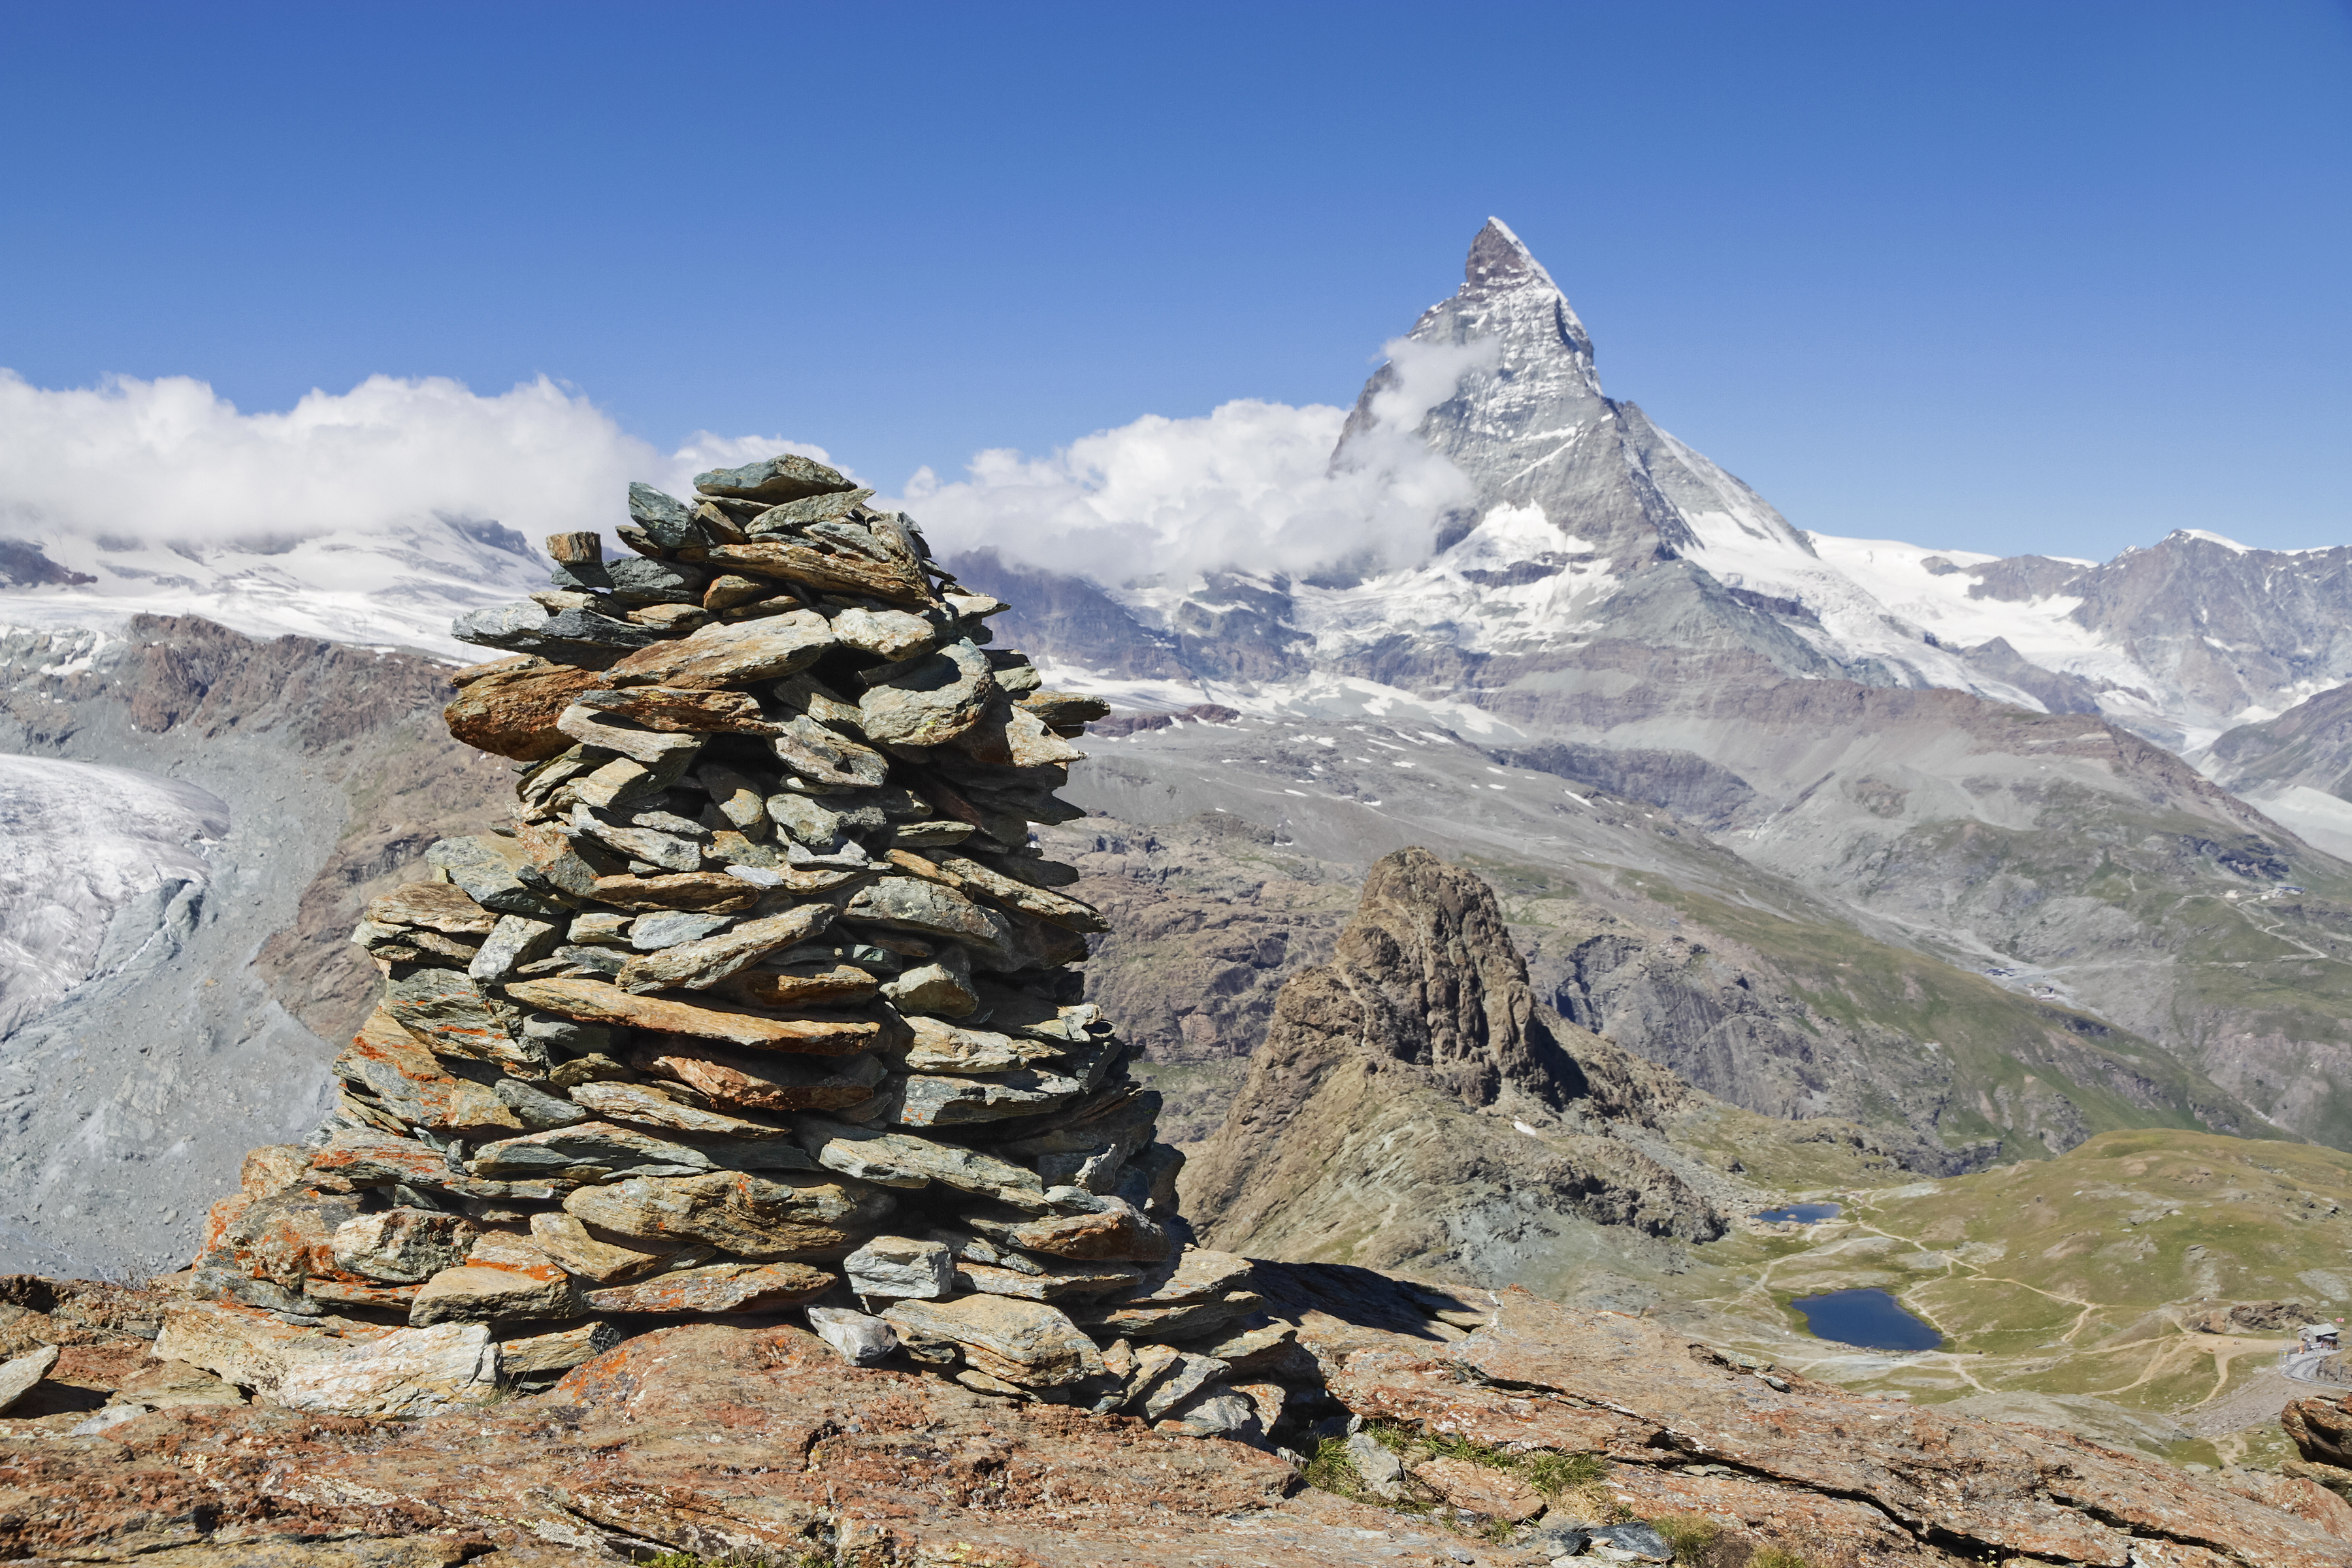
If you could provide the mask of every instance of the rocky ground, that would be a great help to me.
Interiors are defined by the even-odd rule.
[[[1257,1264],[1253,1283],[1305,1352],[1267,1375],[1260,1398],[1277,1410],[1270,1447],[1160,1434],[1137,1418],[992,1398],[902,1365],[855,1368],[792,1321],[649,1328],[574,1369],[553,1388],[407,1421],[320,1416],[151,1351],[199,1306],[169,1292],[8,1282],[7,1370],[57,1356],[0,1424],[0,1559],[34,1563],[420,1565],[668,1561],[862,1564],[1538,1564],[1568,1554],[1629,1562],[1669,1545],[1690,1563],[1887,1564],[2021,1561],[2277,1568],[2352,1563],[2352,1506],[2310,1480],[2243,1472],[2206,1479],[2052,1430],[1993,1425],[1820,1384],[1628,1313],[1567,1309],[1521,1291],[1451,1291],[1358,1268]]]

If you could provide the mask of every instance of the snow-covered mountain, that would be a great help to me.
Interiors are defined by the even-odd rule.
[[[1068,679],[1147,702],[1293,709],[1338,675],[1402,687],[1424,698],[1452,690],[1508,720],[1508,709],[1472,694],[1494,684],[1471,671],[1531,658],[1547,663],[1610,641],[1750,654],[1787,677],[1841,677],[1871,686],[1954,689],[2037,711],[2098,713],[2176,752],[2193,752],[2232,726],[2265,720],[2352,677],[2352,547],[2289,552],[2252,550],[2208,532],[2182,531],[2104,563],[2041,556],[2011,557],[1810,533],[1793,526],[1757,492],[1601,388],[1588,333],[1551,277],[1503,223],[1492,219],[1472,243],[1462,289],[1424,313],[1406,342],[1451,354],[1459,379],[1419,423],[1417,436],[1467,476],[1476,501],[1442,520],[1430,560],[1348,581],[1252,574],[1246,563],[1181,584],[1098,584],[1121,615],[1066,586],[1054,596],[1087,607],[1065,627],[1029,620],[1029,640],[1050,646]],[[1381,399],[1399,380],[1393,360],[1369,381],[1333,457],[1343,470],[1379,433]]]
[[[545,587],[551,564],[520,531],[495,521],[451,515],[415,518],[365,530],[351,528],[204,542],[49,529],[0,543],[0,624],[43,629],[119,626],[131,615],[198,615],[252,636],[296,635],[375,647],[405,647],[473,662],[480,655],[450,637],[450,622],[462,612]]]

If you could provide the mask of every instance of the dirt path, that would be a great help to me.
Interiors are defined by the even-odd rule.
[[[2242,1385],[2208,1405],[2183,1413],[2179,1418],[2195,1436],[2210,1439],[2275,1419],[2288,1402],[2305,1392],[2273,1368],[2264,1368],[2250,1376]]]

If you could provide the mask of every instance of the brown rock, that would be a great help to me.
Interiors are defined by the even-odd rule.
[[[762,735],[773,732],[775,726],[764,717],[758,700],[745,691],[633,685],[620,689],[584,689],[575,700],[580,707],[653,731],[699,733],[740,733]]]
[[[766,954],[803,942],[829,928],[838,910],[830,903],[803,903],[772,915],[742,922],[701,939],[640,954],[629,960],[617,976],[621,988],[640,994],[673,987],[704,990],[750,966]]]
[[[487,936],[496,924],[499,915],[482,907],[458,887],[451,883],[416,882],[400,886],[367,903],[368,918],[386,924],[420,927],[449,934]]]
[[[894,603],[919,605],[930,603],[929,589],[920,572],[908,565],[883,563],[850,553],[827,553],[803,542],[759,541],[680,552],[683,558],[734,573],[803,584],[822,592],[869,595]]]
[[[566,1371],[617,1346],[626,1337],[620,1329],[604,1321],[592,1321],[555,1330],[500,1339],[497,1342],[498,1369],[502,1379]]]
[[[394,1285],[314,1279],[305,1284],[302,1293],[315,1301],[332,1305],[373,1307],[396,1310],[405,1315],[422,1284]]]
[[[2224,1489],[2257,1501],[2304,1521],[2339,1541],[2352,1541],[2352,1504],[2325,1482],[2304,1476],[2231,1468],[2222,1469],[2215,1482]],[[2352,1473],[2344,1478],[2352,1482]]]
[[[629,1060],[640,1071],[685,1084],[723,1105],[744,1110],[764,1111],[843,1109],[870,1099],[886,1076],[882,1063],[870,1053],[848,1057],[816,1057],[762,1051],[733,1051],[695,1040],[666,1037],[631,1047]]]
[[[684,1001],[638,995],[605,982],[583,978],[511,982],[504,990],[512,1001],[584,1022],[635,1027],[764,1050],[840,1056],[868,1049],[884,1038],[883,1025],[867,1019],[777,1019],[757,1011],[714,1000]]]
[[[404,1285],[420,1284],[443,1269],[457,1266],[467,1256],[480,1234],[480,1227],[464,1216],[403,1207],[358,1215],[339,1225],[331,1239],[331,1263],[336,1268],[369,1280]]]
[[[449,731],[457,740],[483,751],[522,761],[537,761],[561,754],[573,741],[556,728],[555,720],[579,692],[604,683],[600,672],[526,656],[459,671],[463,682],[457,697],[443,710]]]
[[[1499,1292],[1491,1324],[1443,1348],[1341,1352],[1330,1390],[1356,1413],[1496,1447],[1604,1452],[1648,1467],[1661,1452],[1697,1455],[1797,1491],[1859,1500],[1908,1531],[1988,1552],[2125,1568],[2137,1538],[2155,1538],[2269,1563],[2332,1564],[2347,1560],[2344,1547],[2302,1521],[2200,1483],[2177,1468],[2052,1431],[1975,1422],[1924,1408],[1811,1389],[1773,1390],[1728,1365],[1694,1356],[1688,1338],[1629,1315],[1570,1310],[1513,1287]],[[1321,1271],[1257,1266],[1283,1287],[1312,1287]]]
[[[1158,1226],[1122,1199],[1107,1198],[1100,1212],[1030,1221],[1009,1228],[1008,1240],[1023,1249],[1061,1258],[1083,1261],[1118,1260],[1150,1263],[1165,1258],[1171,1247],[1167,1236]]]
[[[394,1331],[366,1342],[323,1351],[291,1366],[275,1392],[276,1400],[289,1408],[330,1415],[374,1418],[415,1419],[456,1405],[481,1405],[499,1396],[497,1350],[489,1343],[488,1329],[478,1323],[447,1322],[438,1326]]]
[[[1093,1342],[1062,1311],[1046,1304],[986,1295],[972,1295],[947,1300],[903,1300],[882,1312],[884,1320],[916,1338],[951,1341],[961,1347],[968,1362],[981,1372],[1024,1388],[1051,1388],[1106,1373]]]
[[[754,1313],[773,1311],[817,1299],[840,1282],[838,1275],[793,1261],[759,1265],[737,1263],[719,1264],[669,1273],[645,1281],[589,1291],[585,1298],[592,1310],[618,1313]]]
[[[581,1303],[568,1273],[550,1261],[524,1268],[495,1267],[468,1264],[443,1270],[425,1281],[410,1303],[410,1325],[422,1328],[439,1322],[488,1322],[518,1320],[573,1317],[580,1314]]]
[[[1276,1561],[1286,1568],[1360,1568],[1366,1560],[1451,1563],[1450,1550],[1516,1568],[1520,1550],[1469,1540],[1436,1521],[1354,1504],[1304,1487],[1283,1461],[1240,1444],[1161,1436],[1137,1421],[1039,1402],[1009,1405],[931,1376],[855,1367],[797,1328],[690,1326],[638,1335],[573,1369],[555,1390],[393,1430],[262,1405],[161,1410],[90,1439],[44,1438],[11,1447],[0,1558],[122,1560],[171,1568],[180,1542],[206,1555],[182,1562],[365,1568],[518,1559],[530,1568],[604,1560],[619,1536],[712,1557],[841,1554],[847,1563],[992,1562],[1034,1568]],[[1718,1520],[1730,1547],[1900,1568],[2014,1558],[2210,1568],[2343,1568],[2352,1552],[2318,1526],[2154,1460],[2032,1428],[1991,1425],[1823,1390],[1780,1396],[1729,1367],[1693,1359],[1685,1338],[1632,1318],[1546,1307],[1557,1319],[1525,1325],[1533,1352],[1559,1334],[1557,1357],[1507,1362],[1429,1335],[1412,1290],[1362,1270],[1262,1265],[1366,1415],[1427,1417],[1431,1430],[1560,1452],[1604,1451],[1608,1493],[1642,1519],[1694,1514]],[[1842,1455],[1853,1493],[1803,1479]],[[1478,1366],[1532,1378],[1524,1387],[1483,1384]],[[1741,1474],[1686,1473],[1699,1456],[1741,1466]],[[437,1559],[386,1555],[418,1540],[439,1542]],[[254,1315],[282,1334],[327,1339]]]
[[[377,1009],[334,1063],[336,1074],[355,1091],[405,1125],[425,1127],[443,1135],[474,1140],[523,1131],[523,1122],[488,1087],[452,1075],[415,1036],[386,1010]]]
[[[657,686],[690,689],[719,689],[787,676],[808,667],[835,644],[825,617],[814,611],[803,610],[738,623],[715,622],[684,637],[646,647],[616,662],[604,678],[614,686]]]
[[[707,1110],[680,1101],[656,1084],[602,1082],[575,1086],[570,1096],[577,1103],[612,1121],[673,1131],[751,1140],[790,1138],[793,1130],[790,1122],[776,1119],[756,1120]]]
[[[184,1300],[169,1305],[152,1352],[157,1358],[183,1363],[216,1374],[227,1383],[264,1393],[274,1393],[290,1366],[335,1344],[322,1329],[283,1323],[269,1312],[225,1303]]]
[[[780,972],[757,967],[735,974],[720,988],[723,994],[751,1005],[786,1010],[814,1006],[850,1006],[872,1001],[882,990],[876,978],[866,971],[845,963],[830,965],[808,964]]]
[[[1438,1457],[1410,1467],[1411,1476],[1437,1494],[1445,1505],[1481,1521],[1496,1521],[1516,1524],[1535,1517],[1544,1510],[1547,1502],[1542,1494],[1506,1472],[1453,1457]]]
[[[312,1275],[333,1275],[341,1271],[333,1255],[336,1229],[357,1212],[357,1199],[346,1194],[320,1192],[302,1185],[287,1186],[251,1201],[225,1229],[217,1245],[199,1258],[199,1268],[226,1268],[246,1278],[270,1280],[296,1290]]]
[[[2305,1461],[2352,1468],[2352,1398],[2332,1399],[2314,1397],[2292,1400],[2279,1416],[2281,1425]]]
[[[51,1343],[0,1363],[0,1415],[4,1415],[55,1367],[60,1357],[60,1348]]]
[[[690,909],[719,915],[744,912],[757,904],[763,889],[720,872],[689,872],[647,876],[602,875],[592,881],[586,896],[618,909],[635,911]]]
[[[1078,1264],[1058,1263],[1044,1265],[1041,1272],[1032,1273],[961,1260],[957,1266],[957,1286],[963,1290],[1033,1300],[1050,1301],[1103,1296],[1132,1286],[1137,1274],[1133,1267],[1114,1263]]]
[[[894,1206],[888,1194],[877,1187],[836,1177],[780,1173],[772,1178],[730,1172],[684,1177],[636,1178],[575,1191],[564,1197],[563,1209],[597,1232],[656,1247],[699,1241],[739,1258],[770,1259],[845,1251]]]

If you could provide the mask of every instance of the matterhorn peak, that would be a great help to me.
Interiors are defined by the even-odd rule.
[[[1500,217],[1490,216],[1473,241],[1465,261],[1465,292],[1517,288],[1533,281],[1557,294],[1558,285],[1515,233]]]

